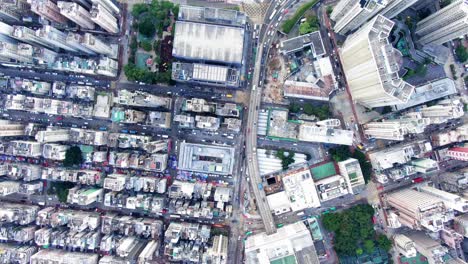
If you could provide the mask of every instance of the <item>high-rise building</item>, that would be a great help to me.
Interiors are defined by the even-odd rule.
[[[384,8],[387,4],[387,0],[341,0],[338,4],[334,9],[331,15],[331,19],[337,23],[334,26],[334,31],[340,34],[345,34],[349,32],[357,29]]]
[[[394,18],[395,17],[400,13],[414,4],[419,0],[394,0],[392,1],[388,1],[388,3],[385,7],[380,13],[382,15],[390,19]]]
[[[401,54],[398,50],[394,49],[387,39],[393,27],[394,23],[381,15],[378,15],[359,30],[347,38],[340,52],[345,73],[353,100],[369,108],[394,105],[407,102],[415,88],[401,79],[398,74],[401,62]]]
[[[36,31],[32,29],[28,28],[24,26],[13,26],[10,36],[16,39],[33,45],[38,44],[44,46],[49,46],[48,42],[47,42],[42,38],[36,35]]]
[[[468,1],[464,0],[457,0],[417,23],[416,34],[420,37],[419,42],[424,45],[427,44],[435,44],[439,45],[454,39],[468,34]]]
[[[66,43],[70,46],[77,49],[78,50],[89,55],[95,55],[96,53],[82,44],[83,36],[77,33],[72,32],[68,32],[66,40]]]
[[[424,118],[429,118],[432,125],[433,124],[440,124],[446,122],[451,119],[454,119],[462,117],[464,115],[463,104],[459,98],[453,99],[446,99],[441,101],[436,105],[428,107],[424,107],[421,109],[421,113]]]
[[[98,4],[104,7],[113,14],[117,15],[120,14],[120,9],[114,4],[112,0],[91,0],[93,4]]]
[[[6,41],[0,41],[0,60],[6,61],[9,62],[10,60],[14,60],[17,62],[32,62],[32,57],[28,56],[27,55],[27,54],[22,53],[20,49],[19,48],[18,44],[14,43],[4,42]]]
[[[33,58],[37,64],[43,64],[52,65],[56,60],[58,56],[58,53],[42,47],[33,47]]]
[[[13,123],[7,120],[0,120],[0,137],[13,136],[20,136],[25,134],[24,125],[22,124],[17,123]]]
[[[416,230],[426,229],[432,232],[437,232],[444,228],[444,223],[454,218],[453,212],[447,208],[441,199],[429,194],[410,189],[403,189],[386,195],[386,200],[388,204],[394,211],[394,212],[398,217],[398,221],[403,225]]]
[[[7,21],[18,22],[16,21],[21,21],[23,15],[24,15],[30,10],[30,6],[27,2],[26,0],[0,0],[0,16],[3,20]]]
[[[119,28],[117,19],[113,16],[111,12],[101,5],[99,4],[94,4],[90,12],[92,21],[108,32],[113,33],[117,33],[119,32]]]
[[[339,168],[340,175],[344,176],[347,182],[348,188],[350,189],[350,193],[357,194],[361,192],[365,187],[365,182],[363,174],[358,160],[357,159],[349,158],[349,159],[337,163]]]
[[[70,139],[70,131],[67,129],[49,129],[42,131],[38,131],[35,137],[36,140],[41,143],[59,142],[64,141],[69,141]]]
[[[67,38],[67,34],[49,25],[47,25],[42,27],[42,28],[37,30],[36,35],[44,40],[45,42],[54,47],[61,48],[68,51],[72,51],[74,52],[78,51],[78,49],[71,46],[66,43]]]
[[[455,194],[449,193],[435,188],[430,186],[423,186],[418,189],[422,192],[429,194],[442,200],[447,208],[458,211],[459,212],[464,213],[468,211],[468,201],[465,199]]]
[[[104,57],[100,57],[99,62],[99,63],[97,66],[97,73],[103,75],[114,77],[117,76],[118,70],[118,62],[115,60],[102,56]]]
[[[91,50],[99,54],[105,55],[109,55],[108,56],[113,54],[111,46],[95,36],[93,34],[89,33],[85,33],[83,36],[82,41],[82,45]]]
[[[61,14],[69,19],[74,22],[81,27],[85,29],[94,29],[95,26],[93,21],[90,19],[90,15],[88,11],[84,8],[78,4],[73,2],[58,1],[57,5],[60,10]]]
[[[60,10],[54,2],[50,0],[28,0],[31,5],[31,11],[46,19],[50,21],[53,21],[59,23],[64,23],[68,20],[60,13]]]
[[[368,138],[374,138],[392,140],[404,140],[405,135],[410,134],[418,134],[423,133],[425,129],[430,123],[430,118],[422,118],[421,114],[418,116],[411,116],[405,117],[401,119],[389,120],[385,120],[378,122],[370,122],[364,125],[364,135]]]

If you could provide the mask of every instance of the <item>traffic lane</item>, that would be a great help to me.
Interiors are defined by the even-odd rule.
[[[75,82],[73,83],[83,82],[84,84],[89,83],[94,86],[110,87],[110,81],[82,75],[78,75],[79,77],[73,74],[49,73],[41,73],[36,71],[28,70],[20,70],[16,69],[4,68],[0,67],[0,75],[6,76],[10,76],[11,78],[18,77],[34,80],[40,79],[39,80],[51,82],[58,81],[67,82],[65,83]]]

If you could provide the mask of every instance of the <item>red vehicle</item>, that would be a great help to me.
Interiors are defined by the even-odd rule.
[[[420,177],[416,177],[418,178],[415,178],[411,181],[414,183],[420,183],[424,181],[424,178]]]
[[[56,119],[56,121],[60,121],[63,120],[63,116],[57,116]]]

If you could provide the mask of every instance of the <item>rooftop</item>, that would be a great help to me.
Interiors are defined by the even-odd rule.
[[[455,86],[454,81],[448,78],[444,78],[426,84],[415,88],[414,92],[411,96],[407,103],[395,105],[395,110],[402,110],[431,101],[450,95],[458,93]]]
[[[240,28],[217,25],[204,24],[191,22],[177,21],[175,27],[173,54],[174,57],[195,60],[228,63],[241,64],[243,55],[244,37],[244,29]]]
[[[179,162],[178,167],[180,170],[184,170],[225,175],[231,174],[233,169],[234,161],[234,148],[218,146],[198,144],[183,142],[181,142],[179,150]]]
[[[245,14],[235,10],[221,9],[209,7],[203,7],[182,5],[181,4],[178,15],[178,20],[181,20],[197,22],[201,22],[217,24],[236,26],[243,27],[246,23],[246,16]]]
[[[280,49],[282,53],[287,54],[298,51],[310,46],[315,56],[317,57],[321,56],[325,54],[325,50],[321,36],[319,31],[315,31],[315,32],[285,40],[280,43]]]
[[[320,180],[337,174],[337,173],[334,162],[327,162],[329,163],[322,164],[312,168],[310,170],[312,174],[313,179],[316,180]]]

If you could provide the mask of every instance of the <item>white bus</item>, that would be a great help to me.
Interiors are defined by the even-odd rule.
[[[256,85],[253,85],[252,87],[252,91],[255,91],[256,89]]]
[[[269,19],[271,21],[275,15],[277,11],[277,9],[274,9],[274,10],[270,16]]]

